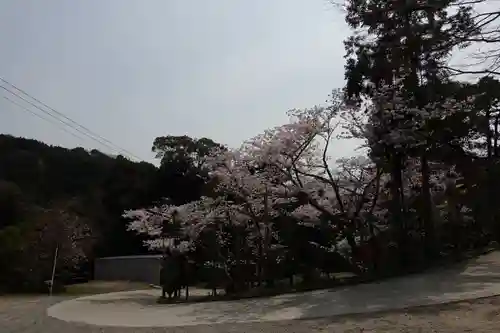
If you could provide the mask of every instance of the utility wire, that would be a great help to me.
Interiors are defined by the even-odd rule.
[[[59,128],[69,134],[80,140],[84,141],[85,140],[81,137],[70,131],[65,127],[61,126],[53,121],[49,118],[43,116],[27,108],[20,104],[5,96],[3,96],[3,98],[19,108],[24,111],[29,113],[30,114],[48,122]]]
[[[117,150],[125,153],[131,156],[140,161],[143,160],[131,152],[115,144],[109,140],[92,131],[88,128],[82,125],[60,112],[49,106],[45,103],[41,101],[15,85],[1,77],[0,76],[0,81],[12,87],[19,92],[45,107],[51,111],[44,110],[30,101],[27,100],[15,92],[10,89],[0,85],[0,89],[1,88],[21,99],[27,102],[41,111],[47,114],[68,126],[89,137],[103,145],[113,150]],[[52,112],[63,118],[61,119],[53,115]],[[84,131],[88,133],[84,133]],[[76,125],[77,127],[73,126]]]
[[[62,123],[72,128],[113,151],[125,152],[129,157],[131,156],[140,161],[142,159],[137,156],[129,151],[115,144],[94,132],[82,125],[60,112],[51,107],[46,104],[15,85],[4,79],[0,77],[0,81],[4,82],[18,91],[29,98],[40,104],[50,111],[44,110],[32,102],[27,100],[21,96],[17,93],[5,87],[0,85],[0,87],[10,93],[23,100]],[[61,119],[54,115],[50,112],[57,114],[64,119]],[[79,127],[75,127],[75,125]]]
[[[52,112],[65,119],[87,132],[91,135],[101,140],[114,147],[120,151],[124,152],[133,157],[139,160],[142,160],[131,152],[115,144],[109,140],[103,137],[77,122],[72,119],[59,111],[58,111],[41,101],[15,85],[1,77],[0,76],[0,81],[1,81],[7,84],[23,94],[28,97],[40,104]]]
[[[49,112],[41,108],[37,105],[16,93],[1,85],[0,84],[0,88],[19,98],[20,99],[41,111],[45,114],[65,125],[73,129],[87,137],[97,142],[103,146],[111,150],[112,151],[117,151],[117,149],[101,141],[87,133],[75,127],[70,123],[61,119]]]

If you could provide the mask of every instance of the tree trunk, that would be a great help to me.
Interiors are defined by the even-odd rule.
[[[406,225],[403,214],[403,198],[401,157],[397,156],[393,156],[392,160],[391,177],[391,197],[392,223],[393,227],[396,231],[396,242],[398,246],[398,261],[401,269],[406,266],[407,260]]]
[[[491,112],[489,108],[486,111],[485,117],[486,119],[486,137],[487,149],[487,153],[488,159],[492,159],[491,158],[493,154],[493,148],[492,144],[493,134],[491,130],[490,124]]]
[[[435,229],[432,211],[432,201],[430,191],[430,169],[428,163],[427,157],[427,153],[428,152],[424,151],[421,157],[421,167],[422,185],[421,194],[423,206],[423,217],[425,236],[425,255],[427,260],[435,259],[436,254]]]
[[[368,226],[369,231],[370,235],[368,242],[370,244],[371,258],[372,259],[371,264],[371,269],[373,273],[373,274],[377,275],[380,273],[380,269],[379,262],[381,260],[380,255],[379,241],[375,232],[373,224],[370,220]]]
[[[493,154],[495,158],[498,156],[498,138],[499,134],[498,130],[499,120],[500,115],[496,115],[495,117],[494,128],[494,139],[493,137],[494,143]]]

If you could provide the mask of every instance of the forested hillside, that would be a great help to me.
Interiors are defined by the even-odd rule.
[[[12,290],[19,289],[29,290],[46,288],[43,281],[49,279],[55,249],[59,244],[60,266],[60,280],[70,280],[72,275],[90,275],[88,263],[93,257],[147,253],[141,238],[128,231],[121,215],[124,210],[150,205],[162,198],[168,198],[177,203],[197,198],[203,182],[196,174],[193,163],[182,156],[169,154],[167,150],[175,151],[178,144],[190,142],[195,150],[197,141],[187,137],[165,137],[156,139],[153,149],[163,161],[160,168],[145,162],[133,162],[122,156],[112,157],[95,150],[87,151],[82,148],[68,149],[47,145],[36,140],[0,135],[0,288]]]

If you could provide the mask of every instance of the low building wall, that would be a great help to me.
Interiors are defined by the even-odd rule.
[[[156,285],[160,285],[160,279],[161,255],[139,255],[135,256],[129,256],[109,257],[97,258],[94,263],[94,279],[97,280],[117,281],[119,280],[143,282]]]

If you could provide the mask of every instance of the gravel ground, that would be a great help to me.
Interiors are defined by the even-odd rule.
[[[413,308],[405,311],[390,312],[366,315],[352,315],[326,319],[271,322],[227,325],[204,325],[187,327],[163,328],[135,328],[101,327],[64,322],[46,316],[46,308],[53,304],[69,298],[69,297],[58,296],[53,298],[45,297],[0,297],[0,333],[51,333],[55,332],[76,333],[148,333],[165,332],[178,333],[182,332],[197,333],[233,332],[258,333],[266,332],[273,333],[290,332],[295,333],[328,332],[440,332],[448,333],[465,332],[483,333],[488,332],[498,332],[500,321],[500,297],[493,297],[444,305]]]

